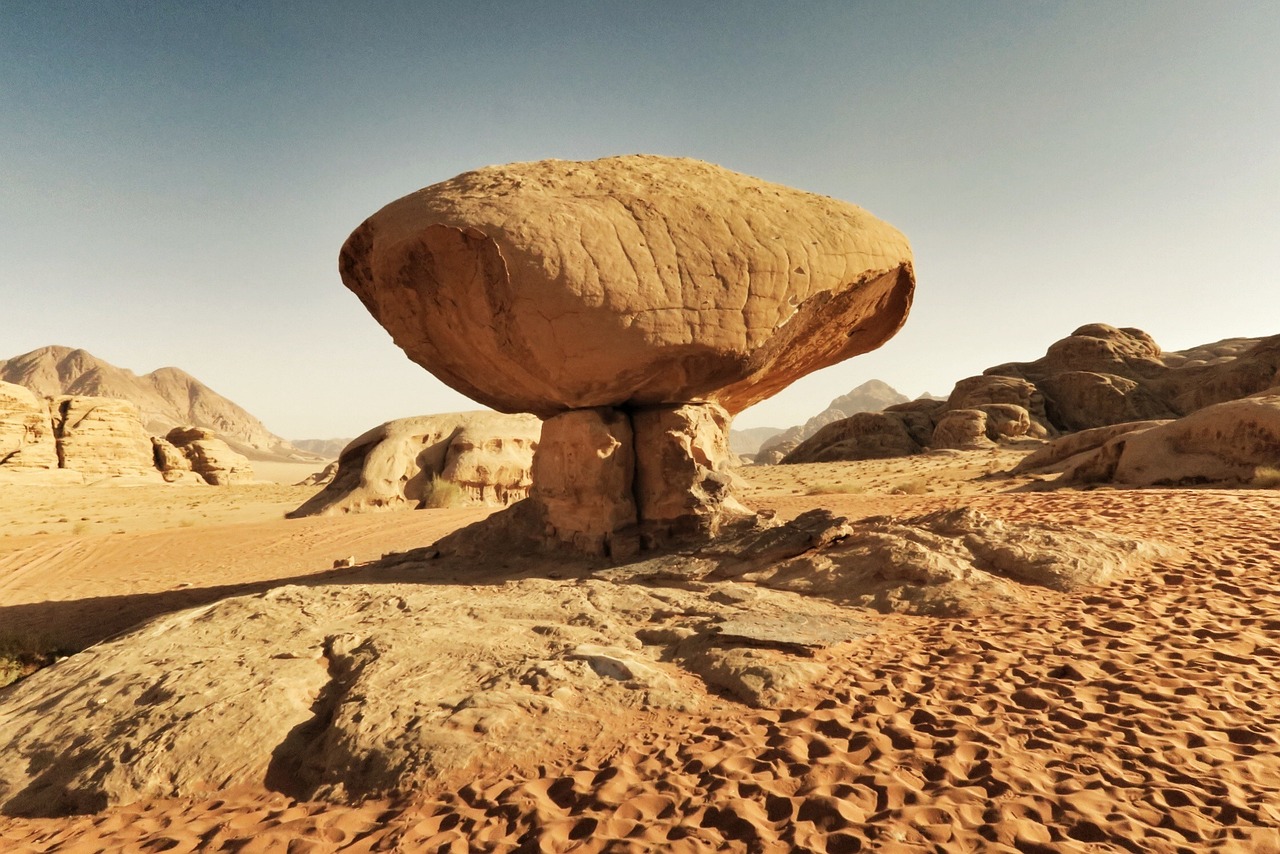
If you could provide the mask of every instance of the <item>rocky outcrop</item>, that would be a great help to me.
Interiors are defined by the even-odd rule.
[[[507,415],[482,411],[398,419],[381,425],[356,438],[341,452],[335,473],[323,490],[288,515],[293,517],[421,508],[431,504],[433,490],[442,482],[456,486],[461,500],[469,504],[503,506],[527,497],[531,482],[532,461],[542,428],[541,422],[532,415]]]
[[[292,460],[313,458],[272,433],[254,416],[180,369],[167,367],[140,376],[104,361],[83,350],[50,345],[0,362],[0,380],[24,386],[41,396],[103,397],[130,401],[139,409],[144,430],[153,435],[163,435],[175,427],[194,426],[211,431],[241,451],[266,459]]]
[[[553,420],[567,412],[612,409],[637,436],[643,410],[714,405],[687,420],[702,430],[811,372],[873,349],[895,334],[907,317],[914,289],[910,249],[903,235],[853,205],[771,184],[694,160],[631,156],[588,162],[546,161],[480,169],[419,191],[384,207],[351,234],[338,259],[342,279],[410,357],[460,392],[503,412],[528,411]],[[703,440],[649,445],[643,439],[619,452],[635,458],[631,471],[669,470],[672,446],[697,454]],[[587,526],[591,543],[599,525],[645,528],[644,508],[625,520],[616,515],[631,488],[620,484],[621,493],[598,501],[603,516]],[[719,527],[720,515],[702,506],[676,525],[664,517],[652,527],[708,533]],[[562,483],[542,495],[536,477],[533,497],[550,513]],[[547,526],[568,543],[578,539],[562,517]],[[552,428],[559,448],[576,432]],[[681,475],[672,490],[685,489],[691,478]],[[599,424],[613,425],[615,417],[600,413]],[[732,502],[717,505],[736,513]]]
[[[177,479],[176,473],[183,471],[192,471],[207,483],[213,485],[224,485],[252,481],[253,474],[251,464],[246,457],[234,451],[213,432],[193,427],[179,427],[170,431],[163,441],[152,439],[156,449],[156,465],[168,481]]]
[[[57,447],[47,402],[21,386],[0,381],[0,467],[7,471],[28,470],[48,470],[58,468]]]
[[[861,384],[848,393],[832,400],[826,409],[803,424],[792,427],[765,441],[758,450],[756,462],[770,464],[778,462],[802,442],[810,438],[824,427],[863,412],[878,412],[894,405],[909,402],[908,398],[883,381],[873,379]]]
[[[607,749],[616,736],[598,725],[622,712],[700,714],[725,702],[713,690],[754,708],[791,709],[830,673],[825,663],[844,644],[876,636],[878,620],[864,609],[954,617],[1037,605],[1060,592],[1106,583],[1164,552],[1155,546],[1087,530],[998,520],[964,508],[899,520],[882,518],[853,522],[814,510],[785,525],[752,527],[681,554],[641,557],[616,565],[583,557],[531,555],[521,544],[487,541],[488,553],[511,563],[504,574],[450,549],[449,540],[335,576],[335,583],[283,587],[163,616],[44,669],[9,689],[0,723],[0,812],[9,815],[59,815],[154,798],[209,796],[210,787],[265,786],[295,799],[347,801],[464,786],[480,767],[519,767],[549,740]],[[573,582],[541,578],[552,567]],[[459,584],[463,573],[482,574],[477,584]]]
[[[1259,469],[1280,469],[1280,387],[1258,395],[1208,406],[1178,420],[1121,425],[1111,428],[1116,433],[1089,450],[1057,449],[1040,466],[1046,470],[1056,463],[1064,469],[1062,484],[1113,483],[1137,486],[1217,483],[1248,486]],[[1025,470],[1030,470],[1035,461],[1026,461]],[[1094,438],[1102,439],[1105,434],[1095,433]]]
[[[0,472],[28,474],[32,472],[62,470],[73,476],[94,479],[109,477],[156,477],[157,473],[169,482],[224,484],[251,480],[252,471],[247,459],[232,450],[211,432],[194,428],[174,428],[166,438],[149,437],[142,425],[138,408],[128,401],[114,398],[68,396],[40,399],[24,387],[0,382]]]
[[[1005,364],[988,369],[983,375],[960,380],[945,403],[921,401],[887,407],[886,413],[905,422],[922,448],[982,448],[1004,443],[1018,443],[1135,422],[1171,420],[1213,404],[1241,398],[1280,384],[1280,336],[1262,339],[1233,339],[1167,354],[1142,330],[1089,324],[1050,346],[1045,356],[1033,362]],[[803,462],[822,456],[827,459],[860,459],[811,445],[791,451],[781,462]],[[860,446],[845,440],[845,452],[860,453]]]
[[[156,471],[151,440],[143,428],[137,407],[125,400],[95,397],[60,396],[50,399],[52,429],[56,440],[59,468],[71,469],[88,476],[154,475]]]
[[[921,447],[911,434],[902,418],[889,413],[879,412],[865,412],[823,427],[811,438],[801,443],[781,461],[788,463],[812,463],[854,459],[876,459],[914,454],[920,451]]]

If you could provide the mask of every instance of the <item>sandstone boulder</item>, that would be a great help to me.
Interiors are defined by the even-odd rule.
[[[135,405],[125,400],[95,397],[61,396],[50,399],[51,421],[61,468],[72,469],[86,476],[156,475],[152,441],[143,428],[139,411]]]
[[[1176,420],[1121,434],[1109,440],[1088,455],[1080,458],[1064,471],[1063,481],[1069,483],[1111,482],[1138,486],[1206,483],[1249,484],[1259,468],[1280,469],[1280,388],[1273,394],[1264,394],[1213,405]]]
[[[922,449],[912,436],[904,418],[899,413],[883,412],[865,412],[826,426],[809,439],[801,443],[781,460],[783,464],[825,462],[844,460],[877,459],[917,453]]]
[[[541,422],[532,415],[507,415],[484,411],[401,418],[381,425],[354,439],[338,458],[336,473],[323,490],[289,514],[290,518],[427,507],[435,484],[442,481],[456,486],[463,501],[470,504],[501,506],[526,498],[530,489],[532,460],[542,428]]]
[[[253,476],[251,464],[247,458],[231,449],[229,445],[211,431],[194,427],[175,427],[167,434],[163,445],[157,444],[157,465],[168,480],[176,479],[169,474],[186,470],[194,471],[207,483],[213,485],[224,485],[251,481]],[[175,462],[170,447],[186,460],[186,466]],[[174,468],[166,468],[171,462]]]
[[[551,419],[566,412],[613,408],[629,421],[648,408],[715,406],[686,420],[701,430],[767,397],[804,375],[880,346],[904,323],[915,290],[909,245],[903,235],[853,205],[776,185],[693,160],[630,155],[589,162],[546,161],[480,169],[419,191],[386,206],[353,232],[339,255],[341,278],[409,356],[452,387],[498,410],[531,412]],[[604,515],[579,532],[568,531],[564,517],[551,522],[561,540],[598,542],[600,526],[643,527],[711,533],[738,507],[717,497],[708,513],[698,497],[683,521],[619,516],[625,494],[598,501]],[[621,452],[636,457],[632,472],[676,469],[644,457],[669,453],[670,444],[652,447],[641,441]],[[543,498],[535,477],[534,499],[550,509],[558,483]],[[694,454],[703,441],[692,437],[675,444]],[[686,490],[691,479],[683,475],[667,489]],[[557,448],[574,433],[557,431]]]
[[[57,447],[47,403],[24,387],[0,381],[0,465],[7,470],[48,470],[58,468]]]
[[[1014,474],[1041,471],[1059,471],[1075,457],[1096,450],[1117,436],[1166,424],[1167,420],[1129,422],[1085,430],[1059,437],[1023,458],[1013,470]]]

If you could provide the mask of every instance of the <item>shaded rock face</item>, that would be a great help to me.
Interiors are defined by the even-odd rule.
[[[57,448],[47,403],[22,386],[0,381],[0,465],[9,470],[46,470],[58,468]]]
[[[433,483],[438,479],[457,486],[467,504],[503,506],[527,497],[530,488],[532,461],[542,429],[541,421],[532,415],[505,415],[487,411],[401,418],[381,425],[352,440],[339,457],[337,467],[323,490],[289,514],[291,518],[426,507],[431,499]]]
[[[1242,399],[1211,405],[1177,420],[1117,425],[1107,433],[1094,430],[1092,448],[1048,449],[1042,459],[1024,461],[1027,471],[1035,467],[1048,468],[1057,463],[1063,470],[1063,483],[1114,483],[1140,486],[1212,483],[1248,484],[1259,469],[1280,469],[1280,388]]]
[[[886,408],[885,414],[902,420],[922,448],[981,448],[996,443],[1018,443],[1134,422],[1171,420],[1214,404],[1242,398],[1280,384],[1280,336],[1262,339],[1233,339],[1166,354],[1145,331],[1090,323],[1050,346],[1045,356],[1033,362],[1007,364],[989,368],[983,375],[960,380],[946,402],[915,401]],[[792,450],[781,462],[803,462],[815,459],[862,459],[866,456],[839,456],[840,451],[812,445]],[[842,439],[844,454],[862,454],[860,444]],[[859,429],[853,424],[844,433]]]
[[[725,446],[727,418],[810,372],[876,348],[901,328],[915,291],[908,243],[900,233],[853,205],[775,185],[698,161],[632,155],[589,162],[546,161],[480,169],[422,190],[384,207],[352,233],[339,255],[341,278],[411,358],[455,389],[502,412],[533,412],[551,421],[573,411],[593,412],[596,426],[577,421],[550,428],[556,438],[547,446],[563,449],[581,427],[584,439],[626,421],[634,442],[609,452],[644,483],[658,482],[647,471],[680,472],[667,491],[699,491],[678,523],[664,515],[671,504],[649,502],[629,515],[624,494],[603,497],[599,520],[573,522],[556,511],[561,495],[579,487],[562,481],[534,489],[560,542],[600,541],[600,529],[615,525],[710,534],[738,510],[717,485],[717,461],[697,459],[703,448]],[[680,417],[692,432],[672,444],[645,413],[692,408]],[[694,461],[677,467],[671,460],[675,446]]]
[[[155,444],[156,466],[168,480],[175,480],[174,473],[190,470],[200,476],[207,484],[222,485],[252,481],[253,474],[251,465],[246,457],[232,450],[227,444],[211,431],[193,427],[179,427],[170,431],[163,440],[152,440]]]
[[[63,396],[50,399],[52,427],[55,437],[60,468],[72,469],[89,476],[147,475],[155,473],[154,457],[150,438],[143,429],[138,408],[128,401],[108,398]]]

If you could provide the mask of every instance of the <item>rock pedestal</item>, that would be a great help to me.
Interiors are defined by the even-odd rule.
[[[542,442],[534,459],[532,498],[539,511],[548,543],[564,543],[584,552],[622,557],[675,540],[715,536],[726,524],[755,515],[733,496],[734,478],[726,466],[730,457],[727,436],[731,416],[717,404],[703,403],[625,409],[604,407],[571,411],[544,421]]]

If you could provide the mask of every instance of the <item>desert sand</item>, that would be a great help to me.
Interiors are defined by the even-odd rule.
[[[350,804],[298,801],[258,786],[193,799],[141,801],[89,815],[52,819],[0,818],[0,848],[16,851],[436,851],[499,850],[824,851],[1280,851],[1280,574],[1280,492],[1274,490],[1110,489],[1043,491],[1038,478],[1001,476],[1021,454],[1002,450],[934,453],[893,461],[743,468],[745,500],[787,518],[819,506],[853,518],[967,506],[1004,520],[1062,523],[1165,544],[1172,549],[1143,572],[1083,592],[1035,596],[1019,611],[960,619],[871,614],[878,631],[815,653],[828,675],[774,708],[752,709],[714,692],[695,710],[620,708],[601,718],[595,737],[537,743],[508,763],[441,777],[414,797]],[[50,486],[41,490],[0,486],[0,623],[6,631],[38,631],[78,647],[103,639],[142,619],[238,593],[326,579],[338,557],[362,562],[427,543],[492,511],[482,508],[283,520],[282,515],[316,489],[249,484],[219,488]]]

